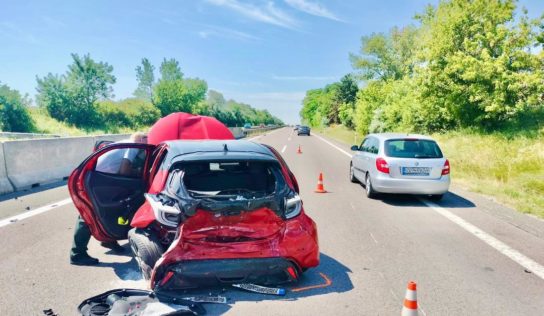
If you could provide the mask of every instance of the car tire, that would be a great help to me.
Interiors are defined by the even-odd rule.
[[[366,196],[371,199],[373,199],[377,197],[377,192],[373,189],[371,181],[371,178],[369,173],[367,173],[365,179],[365,188]]]
[[[163,247],[155,234],[150,231],[137,228],[134,228],[129,231],[128,236],[129,243],[136,260],[145,280],[149,280],[151,278],[152,272],[156,262],[161,258],[164,251]]]
[[[357,183],[358,181],[359,180],[355,177],[354,173],[354,169],[352,163],[350,163],[350,175],[349,177],[351,182],[353,183]]]
[[[436,195],[430,195],[429,198],[431,201],[439,201],[443,198],[444,194],[434,194]]]

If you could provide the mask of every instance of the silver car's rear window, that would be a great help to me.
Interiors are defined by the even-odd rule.
[[[419,158],[423,159],[428,158],[428,159],[435,158],[442,158],[443,155],[439,147],[436,142],[431,140],[413,139],[393,139],[385,141],[385,154],[390,157],[403,158]]]

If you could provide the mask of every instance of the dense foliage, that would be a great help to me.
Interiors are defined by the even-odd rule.
[[[185,78],[178,61],[174,59],[164,59],[159,68],[160,78],[155,82],[154,67],[145,57],[135,69],[138,85],[134,93],[135,98],[112,101],[113,93],[112,85],[117,81],[113,74],[113,67],[107,63],[94,61],[88,54],[82,57],[72,53],[73,61],[64,75],[49,74],[42,78],[37,78],[38,104],[54,119],[86,129],[99,129],[114,133],[122,128],[140,129],[153,124],[159,118],[174,112],[186,112],[213,116],[229,126],[242,126],[247,123],[255,125],[262,124],[281,124],[282,122],[265,110],[257,110],[246,104],[238,103],[233,100],[225,101],[220,93],[210,90],[207,100],[208,87],[206,81],[196,78]],[[12,129],[11,124],[5,127]]]
[[[417,26],[412,25],[362,37],[360,53],[349,56],[357,76],[362,82],[355,101],[353,106],[338,106],[338,87],[342,82],[330,84],[324,88],[308,91],[301,112],[302,119],[312,126],[335,124],[339,122],[362,133],[387,131],[428,132],[468,128],[485,130],[541,128],[544,121],[544,54],[542,47],[544,40],[544,23],[542,18],[530,20],[525,11],[516,11],[516,0],[450,0],[441,2],[436,6],[429,6],[416,17]]]
[[[0,131],[23,132],[34,132],[34,123],[26,108],[29,102],[26,96],[22,98],[18,91],[11,89],[6,85],[0,83]]]
[[[111,97],[113,93],[112,85],[117,81],[113,73],[113,66],[103,62],[96,62],[88,55],[81,57],[76,54],[72,54],[73,63],[68,66],[68,71],[63,75],[54,75],[50,73],[46,76],[42,78],[37,77],[37,89],[38,93],[37,98],[38,104],[46,109],[53,118],[72,124],[78,127],[88,128],[92,128],[100,125],[103,121],[97,109],[97,101]]]

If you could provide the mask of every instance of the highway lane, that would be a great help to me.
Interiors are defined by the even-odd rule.
[[[362,186],[348,181],[349,156],[338,149],[348,150],[348,145],[329,140],[337,148],[315,136],[296,136],[288,127],[260,137],[256,140],[273,146],[280,151],[298,179],[305,209],[318,224],[322,262],[319,268],[309,270],[298,287],[325,284],[321,272],[332,282],[329,286],[290,293],[283,299],[230,290],[222,294],[231,298],[231,304],[224,306],[205,306],[211,314],[253,314],[257,311],[265,315],[338,315],[394,315],[400,312],[406,284],[410,280],[418,281],[418,296],[422,315],[540,315],[544,313],[544,281],[533,273],[525,272],[523,267],[446,218],[414,197],[385,197],[375,200],[366,199]],[[110,255],[93,240],[90,245],[90,253],[104,262],[98,267],[77,267],[68,265],[68,256],[76,213],[74,207],[70,204],[0,228],[0,282],[4,295],[0,309],[0,315],[36,315],[49,308],[62,315],[71,315],[81,300],[113,288],[145,286],[138,275],[135,263],[129,256]],[[439,203],[444,209],[460,217],[542,265],[544,261],[544,222],[512,211],[477,195],[456,190]],[[25,204],[32,204],[32,209],[68,197],[65,185],[57,188],[23,196],[17,200],[0,198],[0,220],[25,210]],[[324,172],[326,194],[313,193],[319,172]],[[303,153],[295,153],[300,143]]]

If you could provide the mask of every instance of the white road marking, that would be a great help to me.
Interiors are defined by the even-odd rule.
[[[520,265],[539,277],[544,280],[544,267],[535,261],[526,256],[475,226],[456,215],[434,203],[425,199],[421,199],[422,202],[440,214],[486,243],[490,246]]]
[[[375,238],[371,232],[369,232],[369,234],[375,243],[378,244],[377,240]]]
[[[539,277],[544,280],[544,266],[543,266],[492,236],[458,216],[430,201],[422,199],[422,202],[440,214],[486,243],[490,246]],[[351,158],[353,156],[344,150],[323,138],[317,135],[315,136]]]
[[[37,208],[33,210],[7,218],[0,221],[0,227],[3,227],[13,223],[15,223],[27,218],[46,212],[65,205],[72,203],[71,197],[63,200],[44,206]]]
[[[341,152],[347,156],[351,158],[352,158],[352,154],[351,154],[339,147],[325,139],[315,134],[313,135],[318,138],[328,144]]]
[[[283,153],[284,153],[287,147],[288,146],[284,145],[281,151]]]

